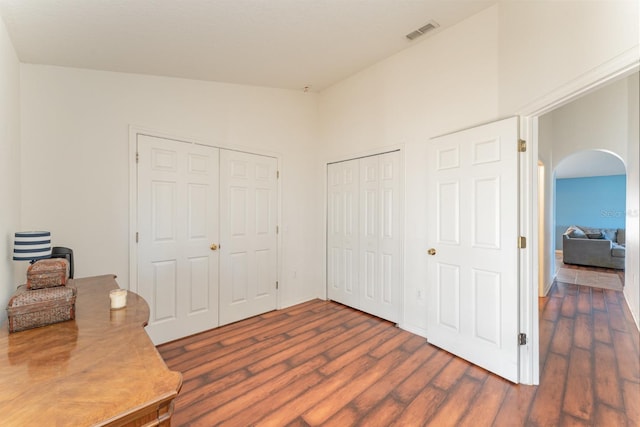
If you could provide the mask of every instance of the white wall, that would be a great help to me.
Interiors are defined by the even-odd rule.
[[[13,233],[20,229],[20,90],[20,68],[17,56],[7,33],[4,22],[0,18],[0,207],[0,308],[5,308],[9,298],[21,280],[14,276],[15,263],[11,260],[13,247]],[[7,318],[5,309],[0,309],[0,322]]]
[[[624,293],[639,330],[640,328],[640,206],[640,96],[640,72],[627,79],[629,94],[628,111],[627,192],[626,250],[625,283]]]
[[[315,94],[199,81],[23,64],[21,70],[22,94],[22,222],[24,226],[51,229],[54,244],[71,247],[74,251],[76,273],[78,277],[112,273],[117,274],[120,287],[128,287],[129,247],[129,124],[217,145],[279,155],[281,159],[282,217],[281,301],[284,306],[317,297],[320,291],[321,268],[318,262],[323,256],[321,244],[322,230],[318,225],[322,217],[316,194],[322,190],[315,175],[317,152],[317,115]]]
[[[598,149],[612,152],[618,155],[626,165],[628,161],[628,99],[630,95],[627,79],[620,79],[582,97],[547,114],[553,116],[553,169],[564,159],[577,151]]]
[[[381,150],[385,147],[399,145],[403,147],[406,186],[405,190],[404,301],[404,328],[422,335],[426,335],[426,290],[427,210],[426,195],[426,143],[431,137],[474,124],[497,119],[497,79],[498,75],[497,40],[497,14],[494,8],[483,12],[459,25],[437,34],[394,56],[324,91],[320,97],[320,115],[325,159],[347,158],[363,152]]]
[[[500,22],[500,111],[504,116],[520,111],[520,107],[528,104],[629,50],[638,49],[639,37],[639,2],[635,0],[577,0],[561,1],[520,0],[499,2]]]
[[[522,106],[528,105],[581,76],[596,67],[638,46],[638,6],[636,1],[616,2],[560,2],[520,1],[516,2],[502,2],[455,26],[425,39],[414,46],[327,89],[320,95],[321,136],[327,158],[343,157],[398,144],[405,144],[406,205],[405,222],[405,268],[404,272],[405,316],[403,327],[421,334],[426,334],[426,302],[416,295],[426,289],[425,253],[427,240],[425,219],[427,210],[425,187],[426,141],[434,136],[498,118],[517,114]]]
[[[539,295],[544,297],[548,293],[555,277],[555,246],[553,242],[554,236],[554,225],[555,221],[554,202],[555,182],[553,178],[554,159],[553,154],[553,147],[555,143],[553,131],[553,117],[550,113],[538,118],[538,159],[545,165],[544,174],[544,206],[538,212],[543,216],[544,228],[541,233],[544,235],[543,241],[538,243],[542,245],[542,256],[539,262],[543,267],[539,278],[543,285],[539,287]]]

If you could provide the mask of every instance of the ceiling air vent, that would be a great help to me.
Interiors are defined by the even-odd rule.
[[[427,23],[427,24],[412,32],[406,35],[406,36],[409,40],[413,40],[426,33],[439,27],[438,23],[432,20]]]

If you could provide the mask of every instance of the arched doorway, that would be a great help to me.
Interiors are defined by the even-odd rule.
[[[554,247],[556,252],[562,251],[562,235],[571,225],[579,225],[596,228],[616,229],[625,227],[626,195],[626,167],[620,156],[610,151],[604,150],[582,150],[564,157],[553,170],[555,195],[553,226],[554,234]]]

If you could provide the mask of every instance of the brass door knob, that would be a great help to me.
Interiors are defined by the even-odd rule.
[[[212,251],[215,251],[220,247],[216,244],[212,244],[211,243],[210,248]]]
[[[436,250],[435,248],[432,248],[428,249],[427,253],[432,256],[435,255],[436,255]]]

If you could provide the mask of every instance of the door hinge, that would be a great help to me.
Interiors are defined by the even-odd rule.
[[[279,179],[280,173],[278,169],[276,172],[276,176],[278,180]]]
[[[519,249],[523,249],[526,248],[526,237],[522,236],[519,236],[518,239],[518,247]]]
[[[135,237],[136,243],[140,242],[139,241],[139,234],[137,231]]]
[[[279,226],[276,226],[276,234],[279,234]]]
[[[136,152],[136,156],[135,157],[136,163],[139,163],[139,154],[140,153]]]
[[[276,281],[276,290],[280,289],[279,288],[279,283],[280,282]]]
[[[526,152],[527,145],[525,140],[519,139],[518,140],[518,152]]]
[[[527,343],[527,335],[524,333],[519,333],[518,336],[518,344],[521,345],[526,345]]]

